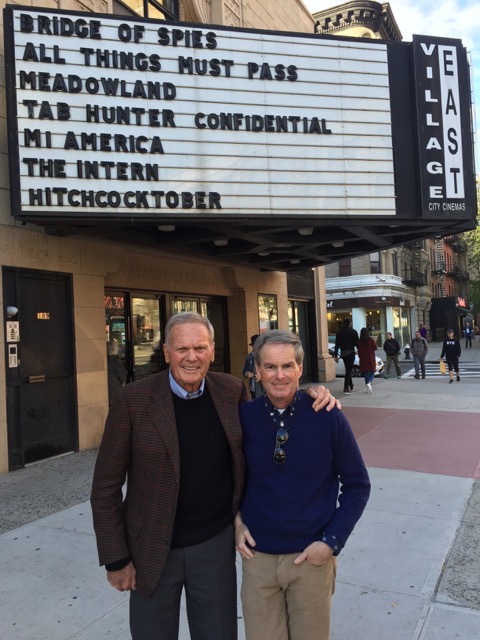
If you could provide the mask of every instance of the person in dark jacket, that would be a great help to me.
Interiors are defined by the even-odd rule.
[[[365,327],[361,329],[359,342],[358,343],[358,350],[360,369],[361,372],[364,376],[366,388],[365,389],[366,393],[373,393],[372,384],[376,369],[375,351],[377,350],[376,342],[371,338],[368,328]]]
[[[415,370],[414,378],[418,380],[420,377],[420,371],[422,379],[425,379],[426,373],[425,362],[426,356],[428,352],[428,344],[426,339],[421,337],[420,331],[417,330],[411,344],[411,351],[413,358]]]
[[[400,345],[397,340],[395,340],[390,332],[386,332],[386,339],[383,345],[383,348],[386,354],[386,372],[383,377],[388,379],[391,368],[393,362],[398,378],[401,378],[401,370],[398,362],[399,354],[401,349]]]
[[[471,326],[467,323],[464,328],[465,342],[465,348],[469,348],[468,347],[472,348],[472,340],[473,330]]]
[[[243,370],[243,376],[248,379],[248,383],[251,399],[254,399],[263,393],[263,389],[260,383],[256,374],[254,355],[252,350],[246,357]],[[253,334],[251,337],[250,345],[253,349],[256,339],[260,336],[257,334]]]
[[[461,345],[459,339],[455,337],[453,329],[448,329],[447,334],[447,338],[444,340],[442,350],[440,357],[442,359],[445,357],[448,367],[449,373],[449,384],[454,383],[453,374],[454,369],[456,373],[456,381],[460,382],[459,365],[459,359],[461,355]]]
[[[339,353],[343,360],[345,368],[344,393],[351,394],[354,389],[352,378],[352,371],[355,359],[355,350],[358,345],[359,337],[357,331],[352,328],[350,319],[344,319],[342,328],[337,332],[336,336],[334,354],[337,363],[339,359]]]

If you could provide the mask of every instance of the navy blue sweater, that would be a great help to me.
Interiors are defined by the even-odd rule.
[[[240,406],[247,471],[246,483],[241,510],[242,518],[256,542],[256,550],[266,553],[281,554],[302,552],[311,542],[322,540],[334,549],[335,556],[340,552],[364,509],[370,493],[369,477],[353,433],[345,416],[338,410],[313,412],[311,397],[301,393],[293,415],[286,419],[290,439],[282,447],[286,454],[285,464],[277,465],[273,460],[278,424],[274,423],[263,396]]]

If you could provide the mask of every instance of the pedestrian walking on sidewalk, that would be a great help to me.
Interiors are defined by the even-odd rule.
[[[453,374],[453,370],[455,371],[457,383],[460,381],[459,364],[459,359],[461,355],[461,345],[459,339],[455,337],[453,329],[448,329],[447,334],[447,338],[444,340],[442,350],[440,357],[442,359],[445,357],[448,367],[449,373],[449,384],[454,383]]]
[[[472,348],[472,340],[473,330],[471,326],[467,323],[464,327],[465,344],[465,348],[469,348],[468,347]]]
[[[357,331],[352,328],[350,318],[344,319],[342,328],[337,332],[336,336],[334,354],[337,363],[339,359],[339,353],[343,360],[345,368],[344,389],[344,393],[349,394],[353,392],[354,388],[352,377],[352,372],[355,359],[355,351],[357,347],[359,339]]]
[[[331,600],[335,587],[336,560],[365,508],[370,492],[370,481],[350,424],[339,410],[314,412],[309,398],[298,390],[303,364],[303,348],[297,336],[287,331],[276,330],[264,333],[258,338],[254,349],[258,372],[266,395],[243,405],[240,409],[247,474],[241,509],[235,520],[237,550],[242,555],[243,579],[241,592],[246,640],[329,640]]]
[[[377,344],[370,336],[369,329],[365,327],[361,329],[358,346],[359,364],[361,373],[364,375],[365,383],[365,391],[370,394],[373,392],[372,385],[376,369],[375,352],[377,349]]]
[[[259,396],[262,395],[263,391],[261,384],[258,379],[256,372],[253,350],[246,355],[243,371],[243,376],[247,378],[251,399],[254,399]],[[253,349],[256,339],[260,336],[257,334],[253,334],[251,337],[250,345]]]
[[[428,352],[428,344],[426,339],[421,337],[420,331],[416,331],[414,339],[412,341],[411,348],[411,352],[413,357],[415,370],[415,379],[420,379],[420,372],[422,379],[425,379],[425,362],[426,356]]]
[[[383,378],[388,378],[390,373],[392,362],[394,365],[397,376],[397,378],[401,378],[401,371],[398,360],[401,348],[397,340],[395,340],[390,332],[386,332],[386,339],[383,345],[383,348],[386,354],[386,372]]]

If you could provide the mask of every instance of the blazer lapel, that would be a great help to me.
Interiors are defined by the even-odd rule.
[[[164,444],[166,450],[172,462],[176,474],[179,479],[180,475],[180,459],[179,448],[174,409],[167,370],[156,376],[155,386],[152,389],[152,395],[153,403],[148,410],[148,414],[156,428]]]

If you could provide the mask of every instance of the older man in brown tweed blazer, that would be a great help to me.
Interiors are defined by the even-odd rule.
[[[237,636],[236,583],[234,539],[232,523],[238,508],[244,480],[244,464],[238,406],[247,399],[247,391],[242,381],[228,374],[207,371],[214,358],[214,330],[208,319],[191,312],[172,316],[166,327],[164,353],[170,369],[121,388],[116,393],[110,409],[95,469],[91,499],[100,564],[106,566],[109,582],[120,591],[130,590],[130,626],[133,640],[178,640],[180,597],[185,587],[188,621],[192,640],[235,640]],[[330,401],[330,395],[319,393],[321,406]],[[121,491],[127,479],[125,498]]]

